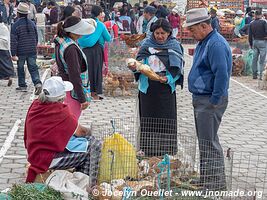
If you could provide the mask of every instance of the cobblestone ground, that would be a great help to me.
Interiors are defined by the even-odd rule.
[[[256,89],[257,82],[252,80],[252,78],[245,77],[239,78],[240,77],[231,79],[229,98],[229,105],[224,117],[219,131],[219,135],[224,149],[230,148],[236,152],[250,152],[250,155],[256,155],[267,152],[267,92]],[[9,149],[3,157],[1,153],[5,151],[3,147],[0,152],[0,180],[0,190],[10,187],[13,183],[25,181],[26,161],[26,152],[24,148],[23,137],[24,121],[27,110],[31,102],[30,100],[33,89],[32,84],[28,93],[16,92],[15,89],[17,80],[15,79],[12,87],[7,87],[5,81],[0,81],[0,147],[2,147],[14,124],[18,119],[22,120]],[[107,122],[112,118],[116,118],[135,117],[136,113],[136,95],[129,97],[106,97],[102,102],[92,102],[89,108],[84,112],[80,120],[82,124],[90,124],[88,123],[99,124],[102,122]],[[189,133],[194,136],[193,113],[191,103],[191,96],[187,89],[187,83],[186,81],[184,90],[177,89],[177,105],[179,122],[181,127],[181,134]],[[191,61],[191,57],[186,56],[186,78],[190,67]],[[266,167],[266,160],[259,159],[255,165],[259,164],[264,170]],[[27,79],[29,83],[31,83],[29,75]],[[250,166],[242,166],[247,170]],[[265,184],[267,183],[266,177]]]

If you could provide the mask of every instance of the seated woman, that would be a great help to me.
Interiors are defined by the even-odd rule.
[[[162,156],[166,154],[173,155],[177,153],[177,124],[176,89],[176,85],[183,85],[183,67],[184,63],[183,54],[183,49],[180,43],[172,35],[172,29],[170,23],[165,19],[161,18],[151,25],[150,31],[153,33],[150,38],[146,39],[143,44],[142,44],[137,56],[137,60],[141,61],[148,65],[156,73],[161,77],[160,81],[155,81],[150,79],[145,75],[138,71],[136,65],[130,66],[129,67],[134,73],[135,77],[138,82],[138,86],[139,92],[138,96],[139,100],[139,108],[141,132],[140,135],[140,149],[144,152],[146,156]]]
[[[76,168],[77,171],[84,173],[90,176],[90,186],[95,185],[97,180],[98,165],[101,153],[101,143],[92,136],[90,134],[90,129],[78,124],[77,118],[71,113],[67,105],[62,103],[66,96],[66,91],[70,91],[73,89],[73,85],[67,81],[63,81],[61,77],[57,76],[53,76],[44,82],[42,91],[38,99],[34,100],[29,109],[25,121],[24,142],[28,155],[28,161],[30,164],[27,177],[26,182],[33,182],[38,174],[46,172],[49,169],[63,169]]]

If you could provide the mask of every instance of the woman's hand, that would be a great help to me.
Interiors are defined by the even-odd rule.
[[[162,83],[167,83],[168,81],[167,77],[166,76],[162,76],[162,78],[161,76],[159,81]]]
[[[79,124],[75,132],[75,135],[78,137],[83,137],[87,135],[91,135],[91,129],[83,126]]]
[[[136,63],[130,65],[128,65],[128,68],[132,71],[136,71],[137,65],[136,67]]]
[[[89,105],[89,102],[85,101],[87,102],[81,103],[81,110],[85,110]]]

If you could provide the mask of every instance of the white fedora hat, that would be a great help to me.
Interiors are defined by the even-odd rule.
[[[188,11],[187,10],[186,16],[186,20],[183,25],[183,27],[187,27],[192,26],[199,23],[203,22],[210,19],[212,17],[208,14],[208,10],[205,8],[195,8],[193,9],[192,9]]]
[[[30,10],[29,12],[29,5],[27,3],[21,2],[20,2],[17,8],[17,12],[21,14],[29,14]]]
[[[63,29],[67,32],[73,33],[79,35],[88,35],[94,32],[96,28],[97,24],[95,20],[93,19],[81,19],[81,21],[74,25]]]

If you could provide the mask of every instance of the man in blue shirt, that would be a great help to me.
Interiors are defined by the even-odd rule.
[[[229,81],[231,73],[232,59],[231,51],[228,43],[217,31],[213,29],[210,23],[210,17],[206,8],[196,8],[188,11],[186,15],[186,22],[184,25],[191,32],[193,37],[198,41],[193,60],[193,64],[188,79],[189,90],[193,95],[193,103],[196,131],[199,142],[200,158],[200,179],[196,182],[206,189],[213,190],[221,190],[226,188],[226,185],[224,169],[224,159],[223,150],[220,144],[218,134],[217,134],[222,117],[227,107],[228,101],[228,95]]]

